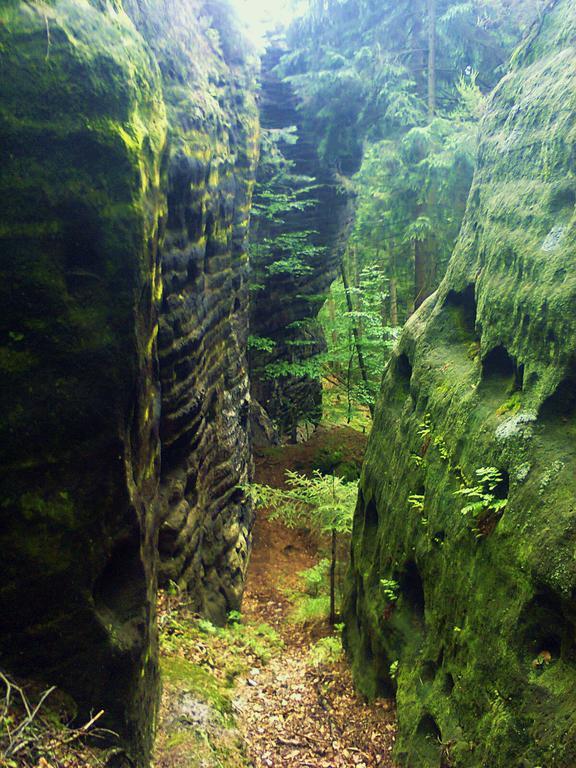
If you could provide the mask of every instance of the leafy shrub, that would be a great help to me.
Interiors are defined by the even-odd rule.
[[[302,571],[299,575],[302,579],[304,583],[304,589],[307,595],[311,597],[317,597],[322,593],[327,594],[330,563],[329,559],[323,558],[314,566],[309,569]]]
[[[315,666],[320,666],[324,664],[330,664],[338,662],[341,658],[343,653],[341,638],[338,636],[329,636],[321,639],[311,646],[309,656],[311,663]]]

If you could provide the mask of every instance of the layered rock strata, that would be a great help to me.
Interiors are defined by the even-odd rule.
[[[308,192],[297,197],[303,207],[286,210],[281,217],[281,223],[272,227],[258,226],[253,237],[256,242],[292,233],[311,233],[308,238],[312,253],[295,253],[308,268],[298,275],[289,270],[267,275],[263,286],[253,294],[250,313],[251,334],[271,340],[275,346],[269,351],[254,349],[250,352],[251,393],[284,432],[293,430],[298,421],[318,421],[321,416],[322,391],[318,375],[299,375],[299,366],[305,373],[306,362],[324,350],[324,341],[321,329],[315,321],[329,287],[337,275],[353,222],[355,196],[348,176],[358,170],[361,159],[360,152],[338,170],[338,157],[330,167],[319,158],[317,138],[293,85],[279,74],[277,66],[289,50],[285,42],[277,39],[267,50],[262,62],[260,113],[262,127],[278,135],[291,130],[296,139],[279,140],[279,147],[287,162],[290,176],[310,179]],[[285,375],[266,376],[266,369],[284,363],[292,367]],[[266,167],[262,164],[255,193],[255,201],[265,184]],[[272,253],[271,260],[283,258],[280,253]],[[282,185],[276,192],[281,195],[287,192]]]
[[[77,701],[79,719],[102,708],[106,713],[101,723],[113,729],[138,766],[146,763],[154,724],[157,690],[155,614],[159,529],[163,576],[188,589],[198,608],[219,621],[240,602],[252,514],[237,486],[248,479],[251,465],[248,436],[249,398],[244,349],[247,335],[246,237],[258,141],[258,123],[252,88],[253,67],[226,2],[59,0],[46,4],[13,1],[2,5],[0,79],[0,258],[2,310],[0,321],[0,458],[2,581],[0,588],[0,668],[59,685]]]
[[[346,641],[361,688],[370,696],[393,689],[397,692],[400,731],[397,754],[401,764],[415,768],[446,766],[541,766],[567,768],[576,764],[576,563],[574,555],[576,480],[576,255],[574,142],[576,134],[576,7],[567,0],[554,1],[513,60],[512,69],[497,88],[482,127],[478,164],[462,231],[446,277],[438,291],[408,323],[385,378],[365,464],[354,528],[350,593],[346,614]]]
[[[162,73],[169,120],[168,211],[166,234],[161,250],[163,286],[159,338],[162,397],[162,522],[160,530],[161,578],[188,590],[198,609],[220,623],[228,610],[240,608],[252,520],[252,508],[238,487],[249,481],[251,468],[249,440],[249,390],[245,352],[248,329],[247,251],[246,243],[259,140],[258,114],[254,94],[255,65],[251,52],[245,47],[227,3],[177,0],[150,3],[145,0],[130,0],[128,8],[156,55]]]

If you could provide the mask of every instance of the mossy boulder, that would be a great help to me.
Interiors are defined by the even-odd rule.
[[[138,763],[149,753],[155,711],[157,666],[154,624],[159,392],[155,345],[157,327],[156,304],[160,278],[158,253],[159,227],[166,208],[162,185],[162,163],[166,141],[166,117],[158,68],[146,45],[117,3],[81,0],[55,0],[49,3],[3,2],[0,12],[0,478],[2,577],[0,588],[0,667],[58,684],[77,700],[79,721],[104,708],[101,724],[115,730]]]
[[[354,528],[350,590],[346,612],[346,642],[359,684],[368,696],[396,690],[400,731],[396,749],[400,764],[413,767],[570,768],[576,764],[576,559],[576,245],[574,144],[576,137],[576,7],[568,0],[553,2],[515,56],[510,70],[494,93],[482,127],[477,168],[463,227],[446,277],[438,291],[408,323],[386,373],[364,467]]]

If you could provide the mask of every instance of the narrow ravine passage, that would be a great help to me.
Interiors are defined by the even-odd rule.
[[[383,700],[368,705],[355,692],[350,671],[345,660],[315,666],[310,659],[311,648],[318,639],[329,631],[325,624],[295,625],[291,617],[293,606],[285,593],[298,588],[300,572],[313,566],[319,558],[314,546],[301,532],[288,529],[279,522],[271,522],[261,514],[257,519],[251,560],[243,606],[244,617],[257,623],[265,622],[276,628],[284,643],[284,650],[267,665],[257,664],[251,671],[251,676],[241,683],[237,702],[240,708],[240,721],[250,757],[256,767],[273,768],[307,766],[312,768],[392,766],[390,755],[393,746],[395,726],[393,703]],[[321,428],[305,445],[283,447],[272,456],[257,456],[257,481],[274,485],[282,484],[285,469],[309,470],[314,456],[327,444],[344,445],[347,451],[362,450],[363,436],[351,429],[341,428],[328,431]]]
[[[326,620],[295,622],[294,613],[302,594],[302,573],[317,565],[321,554],[318,544],[302,531],[292,530],[260,513],[256,522],[253,547],[241,617],[233,616],[227,628],[219,629],[188,610],[185,596],[164,594],[160,604],[161,649],[164,691],[156,753],[155,768],[344,768],[393,768],[391,757],[395,736],[395,713],[393,701],[366,702],[354,690],[351,674],[344,656],[316,656],[317,642],[332,635]],[[309,473],[319,453],[339,447],[350,460],[360,460],[365,447],[366,435],[346,427],[319,428],[306,444],[270,448],[256,456],[256,479],[260,482],[281,486],[286,468]]]
[[[0,0],[0,768],[576,768],[576,0]]]

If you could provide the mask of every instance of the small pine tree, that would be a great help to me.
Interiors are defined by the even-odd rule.
[[[290,528],[308,528],[319,535],[329,535],[331,539],[330,572],[330,622],[333,626],[336,621],[336,587],[337,541],[339,535],[350,534],[352,530],[352,525],[358,490],[358,482],[346,482],[335,475],[324,475],[316,470],[311,477],[287,470],[286,475],[286,488],[274,488],[268,485],[256,484],[249,485],[249,493],[257,508],[266,508],[271,519],[278,519]]]

